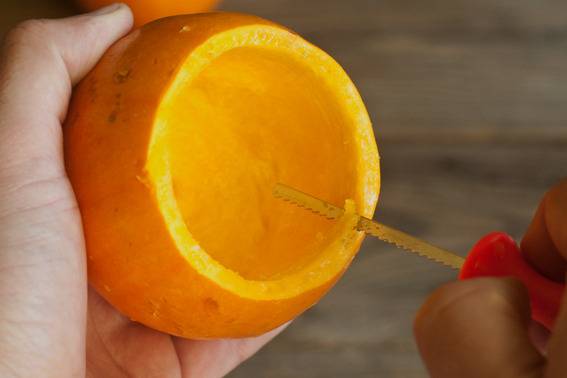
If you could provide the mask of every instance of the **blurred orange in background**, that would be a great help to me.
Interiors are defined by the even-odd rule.
[[[140,26],[151,21],[164,17],[175,15],[184,14],[205,12],[213,10],[220,0],[120,0],[124,3],[128,4],[134,13],[135,22],[136,26]],[[116,0],[76,0],[85,10],[90,11],[95,10],[104,6],[117,2]]]

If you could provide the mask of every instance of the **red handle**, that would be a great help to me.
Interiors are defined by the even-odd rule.
[[[533,319],[551,330],[553,326],[558,313],[564,288],[564,285],[550,280],[539,274],[524,260],[518,247],[513,239],[505,233],[494,232],[487,235],[478,241],[469,254],[460,272],[459,279],[463,279],[487,276],[497,277],[512,276],[520,280],[526,287],[529,293]]]

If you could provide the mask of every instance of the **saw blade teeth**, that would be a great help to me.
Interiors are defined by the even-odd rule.
[[[422,240],[400,231],[359,215],[358,224],[354,229],[367,233],[408,252],[410,252],[453,268],[459,269],[465,263],[463,258],[450,252],[434,246]],[[329,220],[339,219],[343,214],[345,210],[329,203],[293,188],[287,186],[283,184],[277,184],[273,191],[275,196],[299,207],[308,210]]]
[[[398,248],[410,253],[419,255],[419,256],[427,258],[429,260],[437,262],[449,267],[455,268],[456,267],[444,260],[437,258],[419,250],[420,249],[412,248],[397,241],[389,238],[381,237],[381,240],[393,245]]]
[[[428,254],[419,250],[420,249],[411,248],[403,244],[391,239],[382,238],[380,239],[386,242],[392,244],[398,248],[410,253],[419,255],[419,256],[427,258],[429,260],[434,261],[443,265],[453,268],[460,268],[444,260]]]
[[[361,217],[357,228],[386,242],[394,245],[399,248],[407,252],[413,253],[431,260],[453,268],[459,269],[463,263],[463,258],[431,245],[430,244],[395,229],[393,229],[383,224],[377,223],[365,218]]]
[[[316,214],[329,220],[333,220],[339,217],[331,212],[335,210],[333,206],[322,201],[311,204],[306,202],[310,197],[302,198],[307,195],[300,192],[282,185],[283,184],[278,184],[273,192],[274,196],[296,206]],[[297,198],[294,196],[302,196]]]
[[[399,246],[403,249],[411,253],[415,253],[430,260],[434,261],[443,265],[447,266],[451,268],[460,268],[451,264],[444,260],[433,257],[421,252],[417,250],[410,250],[401,246]]]

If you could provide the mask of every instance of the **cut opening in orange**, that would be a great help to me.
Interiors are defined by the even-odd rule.
[[[182,67],[163,102],[157,117],[160,126],[158,136],[165,145],[158,154],[167,154],[173,194],[187,230],[194,240],[213,260],[247,280],[270,281],[298,272],[322,256],[328,245],[346,232],[334,226],[334,222],[303,212],[273,198],[272,190],[276,182],[289,183],[311,193],[322,195],[331,202],[342,204],[348,198],[358,199],[358,206],[367,211],[362,203],[364,182],[357,181],[357,175],[369,174],[366,166],[357,166],[358,157],[363,153],[355,139],[366,125],[360,125],[360,113],[353,118],[352,108],[345,112],[343,105],[353,95],[344,84],[348,79],[336,63],[324,53],[310,45],[290,38],[289,32],[266,26],[262,28],[256,26],[242,28],[217,35],[195,50]]]

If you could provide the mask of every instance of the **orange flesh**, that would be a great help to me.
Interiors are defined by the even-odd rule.
[[[333,238],[333,223],[273,198],[271,192],[275,182],[285,182],[338,204],[343,204],[345,199],[356,197],[354,184],[356,172],[351,134],[345,131],[344,118],[327,86],[306,65],[283,53],[257,47],[240,47],[225,52],[207,65],[195,79],[181,87],[163,116],[167,121],[169,161],[175,197],[188,230],[206,252],[223,266],[250,280],[271,280],[296,271],[313,260]]]

